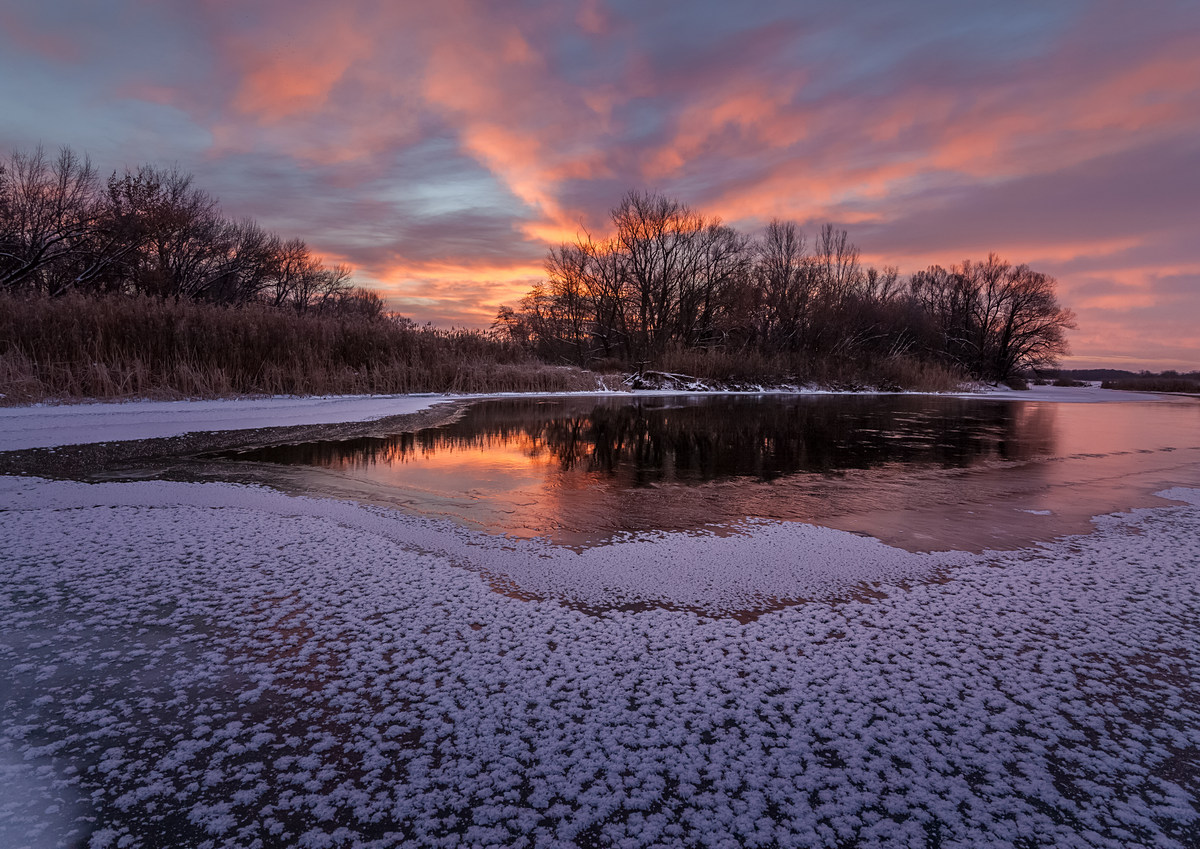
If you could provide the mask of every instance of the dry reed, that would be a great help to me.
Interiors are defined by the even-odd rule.
[[[0,403],[17,404],[51,399],[220,397],[234,395],[399,393],[422,392],[562,391],[596,389],[597,376],[577,368],[549,366],[533,359],[517,346],[476,332],[413,327],[389,320],[307,314],[258,306],[232,308],[189,302],[125,296],[98,297],[26,298],[0,294]]]

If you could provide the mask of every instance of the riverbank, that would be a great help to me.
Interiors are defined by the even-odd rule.
[[[422,327],[397,317],[304,311],[261,304],[228,305],[127,295],[96,296],[22,297],[0,293],[0,406],[57,400],[234,398],[244,396],[413,393],[417,392],[566,391],[600,388],[595,374],[574,367],[541,363],[517,344],[476,331]]]
[[[69,294],[54,298],[0,293],[0,407],[40,402],[131,399],[181,400],[298,395],[594,391],[608,389],[743,389],[818,383],[826,387],[940,391],[957,387],[963,376],[934,360],[899,354],[866,360],[860,357],[806,359],[793,355],[688,348],[667,350],[632,374],[616,373],[638,365],[611,360],[587,370],[556,356],[542,360],[518,339],[483,331],[419,326],[400,316],[275,307],[262,303],[231,305],[146,296]]]

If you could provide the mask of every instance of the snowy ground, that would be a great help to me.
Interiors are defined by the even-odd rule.
[[[141,401],[29,406],[0,408],[0,452],[112,441],[128,441],[178,436],[186,433],[364,421],[418,412],[447,399],[445,395],[396,395],[392,396],[343,396],[279,397],[196,401]]]
[[[484,538],[428,520],[225,484],[83,484],[0,478],[0,829],[0,846],[201,846],[1196,846],[1200,839],[1200,569],[1200,490],[1168,493],[1186,504],[1100,518],[1096,533],[1029,550],[989,555],[911,555],[841,532],[765,523],[726,539],[674,534],[576,553]],[[726,614],[734,607],[803,600],[744,621]]]

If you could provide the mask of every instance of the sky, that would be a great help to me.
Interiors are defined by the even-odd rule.
[[[542,275],[547,250],[583,231],[605,234],[608,211],[631,189],[660,191],[751,233],[775,217],[795,220],[810,234],[827,220],[847,229],[868,263],[896,265],[905,273],[996,253],[1057,277],[1061,301],[1078,314],[1068,366],[1200,369],[1200,4],[1196,0],[1132,2],[917,0],[913,2],[561,2],[225,0],[72,2],[0,0],[0,150],[72,146],[106,172],[149,163],[185,169],[234,217],[251,217],[285,237],[301,236],[328,261],[350,263],[359,284],[376,288],[398,312],[442,326],[487,327],[502,303],[514,304]]]

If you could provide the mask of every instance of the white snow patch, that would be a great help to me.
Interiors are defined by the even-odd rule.
[[[179,436],[187,433],[365,421],[421,411],[449,398],[441,395],[395,395],[391,396],[338,396],[176,401],[143,401],[14,407],[0,407],[0,451],[5,451]]]
[[[576,551],[539,539],[510,539],[472,530],[439,518],[406,515],[396,511],[337,500],[287,496],[266,488],[250,485],[156,481],[91,484],[0,476],[0,502],[21,510],[59,510],[92,507],[136,507],[142,505],[240,509],[293,518],[323,519],[450,557],[455,562],[526,593],[557,598],[593,608],[643,604],[691,608],[715,613],[743,610],[795,600],[837,597],[866,582],[918,580],[938,568],[966,561],[970,555],[958,552],[912,553],[860,535],[834,529],[790,522],[748,521],[723,536],[710,532],[658,532],[624,535],[607,544]]]
[[[1200,489],[1181,487],[1175,487],[1154,493],[1155,495],[1169,500],[1180,501],[1190,504],[1194,506],[1200,507]]]

